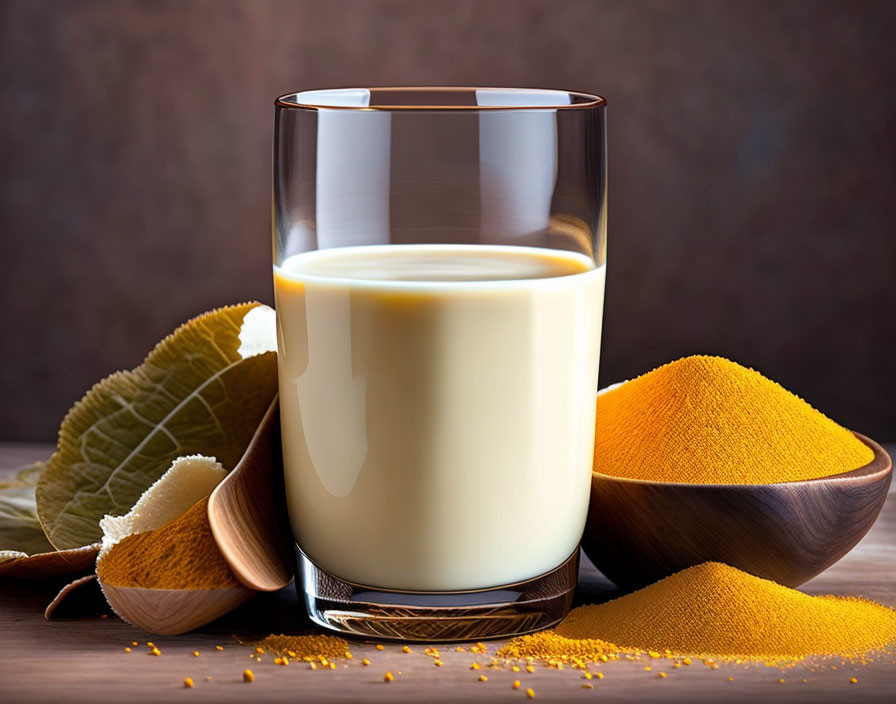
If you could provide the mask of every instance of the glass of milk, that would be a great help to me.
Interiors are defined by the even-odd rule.
[[[579,547],[589,500],[606,253],[605,101],[598,96],[564,91],[492,88],[361,88],[305,91],[282,96],[276,101],[273,224],[281,421],[286,495],[300,571],[298,588],[313,621],[334,630],[369,636],[427,641],[477,639],[531,632],[557,623],[568,611],[576,581]]]

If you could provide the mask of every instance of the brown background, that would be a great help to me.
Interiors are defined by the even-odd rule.
[[[385,84],[470,84],[562,87],[600,92],[609,99],[610,247],[602,383],[617,381],[689,352],[719,353],[756,367],[842,422],[884,441],[896,437],[893,273],[896,262],[896,2],[590,1],[555,0],[349,1],[58,2],[6,0],[0,6],[0,263],[0,440],[51,440],[63,413],[93,381],[118,368],[134,366],[157,340],[185,318],[214,306],[252,297],[270,301],[270,153],[274,95],[301,88]]]

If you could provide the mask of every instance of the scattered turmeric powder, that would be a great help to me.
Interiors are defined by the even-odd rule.
[[[329,667],[328,659],[344,658],[349,654],[347,641],[340,637],[328,635],[279,635],[271,634],[257,644],[257,650],[278,655],[285,655],[292,658],[306,661],[315,660]]]
[[[873,460],[873,451],[850,432],[810,406],[807,402],[757,372],[721,357],[693,356],[674,361],[632,380],[598,393],[596,409],[599,428],[595,441],[593,470],[600,474],[651,481],[715,484],[759,484],[798,481],[838,474],[864,466]]]
[[[614,655],[620,650],[616,645],[597,638],[569,638],[562,636],[556,629],[515,638],[498,651],[499,657],[512,658],[537,657],[544,660],[553,659],[562,663],[577,660],[588,662],[599,660],[601,655]],[[525,668],[529,672],[533,672],[534,668],[530,665]]]
[[[643,589],[604,604],[577,607],[555,630],[511,640],[499,654],[508,657],[537,657],[543,659],[593,659],[606,649],[628,651],[667,651],[679,654],[713,656],[705,661],[712,668],[718,667],[712,658],[754,660],[777,663],[797,661],[816,654],[856,658],[896,643],[896,611],[876,603],[855,597],[811,596],[719,563],[705,563],[677,573]]]
[[[159,529],[128,536],[115,545],[97,562],[97,574],[101,582],[115,587],[136,587],[162,589],[208,589],[240,586],[215,543],[207,517],[208,497],[196,503],[182,516]]]

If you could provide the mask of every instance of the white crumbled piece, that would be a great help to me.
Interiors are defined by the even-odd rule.
[[[103,535],[100,553],[100,558],[113,546],[129,535],[155,530],[178,518],[197,502],[210,494],[226,475],[226,471],[215,458],[201,455],[192,455],[176,458],[169,469],[144,492],[130,511],[122,516],[105,516],[100,522]]]
[[[243,359],[270,351],[277,352],[276,317],[274,309],[266,305],[259,305],[249,310],[244,317],[239,335],[241,345],[237,351]]]

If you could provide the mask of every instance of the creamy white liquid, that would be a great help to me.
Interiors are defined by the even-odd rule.
[[[400,590],[446,591],[493,587],[531,578],[555,568],[577,548],[586,518],[591,471],[604,272],[583,255],[524,247],[445,245],[393,245],[326,249],[288,258],[274,273],[278,325],[280,397],[286,487],[291,523],[298,544],[316,564],[346,581]]]

